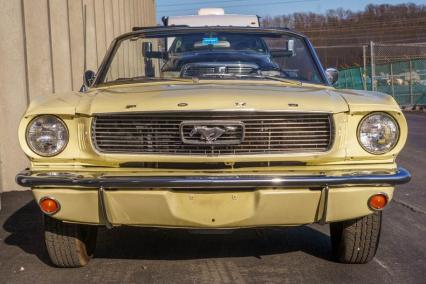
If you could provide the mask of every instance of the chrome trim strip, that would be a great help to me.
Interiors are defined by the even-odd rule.
[[[301,113],[328,114],[337,114],[332,111],[322,110],[305,110],[283,109],[270,109],[266,110],[251,108],[243,108],[245,109],[237,108],[230,108],[228,109],[212,109],[190,110],[180,110],[172,109],[168,110],[152,111],[139,111],[119,112],[95,113],[91,114],[92,117],[99,116],[122,115],[155,114],[169,114],[172,112],[178,114],[183,114],[187,113],[196,114],[204,114],[210,112],[231,112],[236,114],[241,113],[245,114],[250,113],[250,114],[269,113],[296,113],[294,114]]]
[[[258,176],[254,175],[214,176],[112,176],[84,177],[80,175],[66,174],[37,175],[32,173],[28,170],[23,171],[16,176],[16,182],[20,185],[26,187],[41,187],[46,186],[71,187],[76,186],[89,188],[120,189],[168,188],[179,189],[197,189],[220,188],[225,189],[254,188],[301,187],[320,187],[346,185],[393,185],[406,183],[410,181],[411,175],[405,168],[398,168],[395,173],[365,174],[337,176],[318,175],[304,176]]]

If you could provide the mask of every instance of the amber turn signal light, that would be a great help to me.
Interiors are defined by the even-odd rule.
[[[60,208],[60,205],[58,201],[50,197],[44,197],[39,201],[39,205],[44,214],[52,215],[58,212]]]
[[[370,197],[368,201],[368,205],[370,208],[371,209],[377,211],[377,210],[381,210],[386,206],[388,202],[388,198],[387,194],[383,193],[378,193],[380,194],[376,194]]]

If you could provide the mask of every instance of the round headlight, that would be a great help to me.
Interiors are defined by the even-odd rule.
[[[41,156],[54,156],[58,154],[63,151],[66,146],[68,142],[68,130],[65,124],[62,120],[55,116],[49,115],[43,115],[35,118],[31,121],[27,127],[26,134],[26,140],[28,145],[32,151]]]
[[[363,118],[360,123],[358,127],[358,137],[360,144],[364,150],[372,154],[382,154],[388,152],[394,148],[398,141],[399,135],[399,127],[397,123],[393,117],[385,113],[371,113]]]

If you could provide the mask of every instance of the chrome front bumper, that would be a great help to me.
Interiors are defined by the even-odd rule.
[[[17,175],[16,180],[19,185],[32,188],[36,200],[49,196],[61,201],[63,206],[55,217],[65,221],[102,224],[109,228],[122,224],[147,226],[174,227],[223,228],[280,225],[295,225],[316,222],[323,224],[327,222],[354,218],[371,213],[367,205],[368,197],[378,192],[385,192],[392,194],[394,185],[408,182],[411,177],[409,172],[401,167],[393,172],[387,173],[364,173],[337,176],[327,175],[283,175],[183,176],[148,176],[80,175],[74,172],[33,172],[26,170]],[[208,191],[213,188],[220,189],[203,195],[202,189]],[[225,215],[218,219],[218,205]],[[353,200],[365,200],[365,202],[348,202]],[[347,186],[352,186],[346,190],[340,189]],[[198,189],[191,192],[185,189]],[[376,186],[381,186],[377,192]],[[75,207],[82,206],[80,210]],[[210,220],[216,220],[213,224]]]
[[[382,173],[356,174],[336,176],[322,175],[296,176],[270,175],[266,176],[254,175],[210,176],[109,176],[103,175],[90,177],[79,175],[75,173],[48,172],[46,173],[33,173],[28,170],[24,170],[16,176],[16,182],[23,187],[50,187],[54,186],[61,187],[77,187],[113,189],[113,188],[130,189],[158,188],[173,189],[197,189],[220,188],[224,189],[251,188],[296,187],[321,187],[351,185],[390,185],[403,184],[409,182],[411,178],[410,172],[403,168],[399,168],[393,173]]]

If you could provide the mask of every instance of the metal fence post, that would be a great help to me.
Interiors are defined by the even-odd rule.
[[[374,46],[374,42],[372,41],[370,41],[370,50],[371,56],[370,54],[371,68],[371,77],[372,91],[376,91],[375,75],[375,61]]]
[[[349,88],[348,87],[347,74],[346,70],[342,71],[344,72],[345,82],[345,89]]]
[[[363,70],[362,74],[363,86],[364,90],[367,90],[367,80],[366,82],[367,76],[367,57],[366,59],[367,53],[367,46],[365,45],[363,45]]]
[[[393,65],[394,64],[390,63],[390,73],[391,83],[391,87],[392,97],[394,97],[395,98],[394,83],[393,66]]]
[[[360,54],[362,49],[362,58],[354,58],[353,67],[342,71],[339,88],[350,88],[362,90],[383,91],[387,93],[396,99],[400,105],[408,107],[410,105],[414,106],[419,105],[426,106],[426,43],[397,43],[394,44],[371,41],[355,48]],[[362,78],[362,81],[358,78],[359,74]],[[357,66],[360,62],[362,66]],[[345,48],[348,46],[340,46]]]
[[[410,105],[413,106],[414,106],[413,89],[412,76],[413,78],[412,62],[413,61],[409,60],[409,89],[410,101]]]

